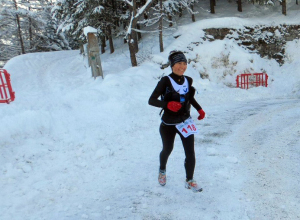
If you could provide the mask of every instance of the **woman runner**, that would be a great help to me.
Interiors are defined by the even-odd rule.
[[[194,97],[195,89],[192,85],[193,81],[192,78],[184,75],[187,68],[187,60],[182,51],[171,51],[168,59],[173,72],[169,75],[161,78],[149,99],[149,105],[162,108],[163,109],[162,122],[159,129],[162,141],[163,147],[159,157],[160,163],[158,181],[160,185],[164,186],[166,183],[166,167],[168,159],[173,149],[176,133],[180,136],[183,146],[185,154],[185,163],[184,163],[186,174],[186,180],[185,187],[191,189],[195,192],[200,192],[202,189],[193,178],[196,160],[195,158],[194,143],[194,135],[196,128],[190,116],[190,108],[191,104],[199,113],[198,120],[202,120],[205,116],[205,113]]]

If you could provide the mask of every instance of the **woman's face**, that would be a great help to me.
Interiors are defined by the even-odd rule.
[[[187,68],[187,63],[185,62],[177,62],[179,63],[175,63],[175,64],[172,68],[173,73],[179,76],[182,76],[186,70]]]

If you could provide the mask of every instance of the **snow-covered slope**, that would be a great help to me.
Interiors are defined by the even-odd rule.
[[[140,55],[147,60],[135,68],[131,68],[127,46],[120,44],[114,54],[101,55],[104,78],[93,79],[85,59],[76,51],[70,51],[28,54],[11,59],[5,66],[11,76],[11,82],[16,95],[15,102],[0,105],[0,188],[0,211],[2,220],[69,219],[166,219],[173,220],[196,219],[273,219],[300,219],[299,160],[300,113],[299,40],[288,42],[286,49],[287,57],[286,64],[280,67],[275,61],[263,59],[240,48],[232,40],[206,42],[189,50],[192,40],[201,38],[203,27],[229,26],[256,23],[249,12],[243,17],[213,18],[206,12],[207,17],[193,24],[184,24],[188,16],[183,17],[176,31],[169,30],[165,34],[166,52],[158,53],[158,36],[150,34],[142,39]],[[184,188],[184,154],[179,137],[175,141],[174,150],[168,162],[168,182],[164,188],[157,183],[158,165],[158,156],[161,149],[161,142],[158,130],[160,122],[159,109],[148,105],[148,99],[162,74],[168,74],[170,69],[160,69],[160,64],[166,61],[168,52],[173,49],[187,50],[187,58],[198,58],[197,62],[190,63],[186,74],[192,77],[197,91],[196,98],[208,115],[204,120],[196,122],[200,131],[195,140],[197,163],[194,177],[205,190],[201,193],[194,193]],[[269,76],[269,86],[243,90],[225,86],[224,82],[234,84],[235,78],[229,74],[225,79],[220,80],[220,76],[232,68],[222,66],[222,56],[230,54],[228,63],[237,63],[234,67],[236,74],[250,68],[255,71],[266,70]],[[259,23],[278,23],[284,19],[292,23],[299,19],[298,11],[290,11],[291,15],[260,18]],[[210,80],[200,78],[199,72],[205,72],[210,75]],[[192,108],[192,117],[197,118],[197,112]],[[175,40],[172,36],[179,33],[180,37]],[[199,18],[205,14],[202,10]]]

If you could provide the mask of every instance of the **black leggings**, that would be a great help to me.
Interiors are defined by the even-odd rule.
[[[176,133],[180,135],[184,149],[185,153],[185,162],[184,164],[186,172],[186,179],[189,180],[193,179],[193,177],[195,166],[196,161],[195,157],[194,144],[194,136],[193,134],[185,138],[181,135],[174,125],[166,125],[163,123],[161,123],[160,128],[160,134],[162,139],[163,147],[163,148],[160,154],[160,169],[165,171],[168,158],[170,155],[173,149],[175,137]]]

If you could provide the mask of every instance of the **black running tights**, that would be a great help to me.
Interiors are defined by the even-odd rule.
[[[173,149],[175,137],[176,134],[179,134],[184,148],[185,154],[185,162],[184,164],[186,172],[186,179],[189,180],[193,179],[193,177],[195,166],[196,161],[195,157],[194,144],[194,135],[191,135],[185,138],[181,135],[174,125],[166,125],[163,123],[161,123],[160,128],[160,134],[162,139],[163,147],[163,148],[160,154],[160,169],[165,171],[166,167],[167,161]]]

